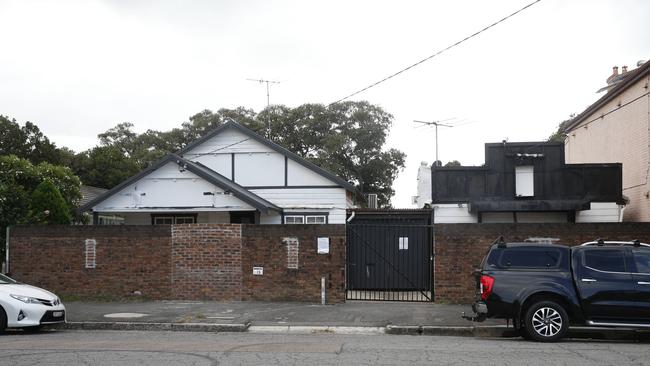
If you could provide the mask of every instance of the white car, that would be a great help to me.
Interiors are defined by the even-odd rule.
[[[42,325],[61,323],[65,323],[65,308],[58,297],[54,294],[40,288],[20,283],[4,275],[0,274],[0,333],[7,328],[21,328],[30,331],[38,330]]]

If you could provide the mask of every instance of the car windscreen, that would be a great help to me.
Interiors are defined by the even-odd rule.
[[[14,284],[18,283],[18,282],[4,275],[0,274],[0,284]]]
[[[535,247],[533,248],[520,247],[516,248],[509,248],[500,250],[492,255],[488,256],[488,266],[492,268],[513,269],[549,269],[558,268],[563,260],[563,251],[557,248],[545,248]]]

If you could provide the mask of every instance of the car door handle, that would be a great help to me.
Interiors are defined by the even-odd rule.
[[[598,281],[594,279],[584,278],[580,280],[583,282],[596,282]]]
[[[640,285],[650,285],[650,282],[642,281],[636,282]]]

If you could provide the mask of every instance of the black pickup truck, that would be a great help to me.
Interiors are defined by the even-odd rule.
[[[650,245],[637,242],[613,242],[599,240],[571,248],[563,245],[531,243],[506,243],[502,241],[491,246],[479,269],[474,273],[477,284],[477,301],[473,304],[474,316],[465,318],[476,321],[482,321],[488,318],[512,319],[514,326],[524,337],[539,341],[556,341],[565,335],[569,325],[636,328],[650,328]]]

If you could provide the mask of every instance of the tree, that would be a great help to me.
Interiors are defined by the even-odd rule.
[[[549,137],[547,141],[550,142],[564,142],[565,136],[565,131],[570,122],[573,120],[576,115],[575,113],[574,113],[570,115],[568,119],[563,121],[559,123],[557,130],[551,135]]]
[[[21,158],[27,159],[36,164],[43,162],[49,162],[55,164],[59,164],[63,163],[66,157],[69,157],[69,150],[64,150],[60,149],[45,136],[36,125],[28,121],[22,127],[13,119],[0,115],[0,155],[15,155]]]
[[[71,224],[71,215],[70,210],[60,192],[50,179],[45,179],[39,184],[31,195],[30,204],[30,221],[34,223],[47,224]]]
[[[143,167],[139,165],[137,159],[133,159],[126,156],[120,147],[111,145],[107,146],[99,146],[85,152],[81,153],[76,156],[72,165],[75,172],[84,184],[109,189],[115,186],[133,175],[138,173]]]
[[[4,250],[6,227],[26,223],[39,223],[42,218],[35,215],[30,215],[30,208],[34,209],[32,193],[45,181],[50,182],[58,191],[64,204],[59,206],[65,207],[68,217],[75,217],[74,209],[81,198],[79,178],[75,176],[69,168],[55,165],[45,162],[35,165],[28,160],[12,155],[0,157],[0,253]]]

